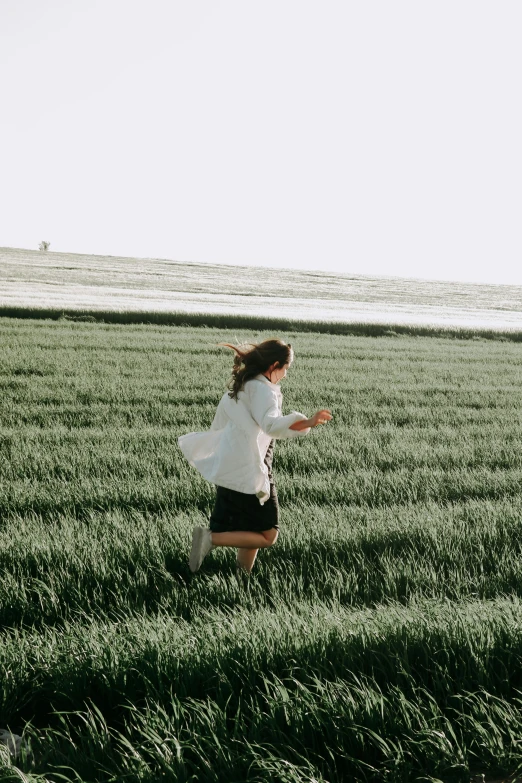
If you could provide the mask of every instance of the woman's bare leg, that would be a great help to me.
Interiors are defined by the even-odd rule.
[[[271,529],[263,532],[239,531],[234,531],[218,533],[212,532],[211,538],[213,546],[220,546],[240,548],[255,549],[269,547],[274,543],[277,538],[278,530],[272,527]]]
[[[259,548],[266,548],[272,546],[277,539],[279,532],[275,527],[259,533],[247,531],[234,531],[222,533],[212,533],[212,542],[213,546],[223,546],[236,547],[238,550],[237,557],[237,561],[239,565],[245,572],[250,573],[256,558],[257,554]]]
[[[247,573],[250,573],[254,564],[257,554],[259,550],[257,549],[242,548],[238,548],[237,553],[237,563],[241,569]]]

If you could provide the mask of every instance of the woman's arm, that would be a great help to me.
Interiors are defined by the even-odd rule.
[[[320,424],[324,424],[332,419],[332,415],[330,411],[326,409],[322,409],[315,414],[311,419],[307,419],[296,422],[288,427],[291,429],[297,431],[318,426]]]
[[[291,425],[306,420],[306,416],[296,411],[283,416],[279,409],[277,396],[266,384],[259,381],[253,380],[247,384],[246,388],[249,395],[250,411],[252,417],[265,434],[278,439],[295,437],[308,434],[309,425],[295,429]]]

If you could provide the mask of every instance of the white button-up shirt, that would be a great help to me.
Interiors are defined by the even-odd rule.
[[[298,431],[289,429],[291,425],[308,417],[295,411],[285,416],[282,415],[282,394],[279,386],[273,384],[263,375],[259,375],[245,383],[244,388],[238,393],[237,400],[231,398],[227,391],[221,398],[210,430],[206,432],[189,433],[178,438],[179,446],[190,464],[198,470],[204,478],[215,484],[248,494],[255,494],[262,506],[270,495],[268,472],[264,459],[271,439],[288,438],[308,435],[310,428]]]

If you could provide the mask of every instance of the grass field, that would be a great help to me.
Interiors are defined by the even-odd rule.
[[[296,360],[282,386],[286,408],[310,414],[322,406],[331,408],[335,421],[303,438],[277,444],[274,467],[282,510],[282,535],[274,548],[261,552],[248,588],[235,579],[233,550],[212,551],[199,574],[190,575],[187,562],[191,527],[205,522],[213,503],[213,489],[184,460],[176,444],[179,434],[208,427],[229,376],[231,356],[216,343],[273,336],[269,332],[0,318],[0,624],[0,726],[27,736],[27,757],[2,763],[0,779],[155,782],[160,781],[309,781],[469,781],[471,774],[504,775],[522,766],[522,419],[522,357],[518,343],[444,337],[328,335],[301,331],[282,335],[294,345]]]

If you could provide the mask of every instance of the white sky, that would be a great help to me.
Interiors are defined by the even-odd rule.
[[[51,241],[51,250],[330,270],[368,274],[479,281],[522,283],[522,2],[516,0],[154,0],[0,0],[0,246],[36,248],[42,239]]]

